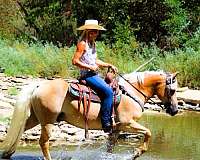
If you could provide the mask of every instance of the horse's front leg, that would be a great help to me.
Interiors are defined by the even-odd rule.
[[[149,129],[143,126],[137,122],[133,120],[131,120],[130,125],[132,127],[133,131],[137,132],[138,133],[143,133],[144,135],[144,140],[143,144],[138,148],[141,149],[142,152],[144,152],[148,150],[148,147],[151,136],[151,133]]]
[[[143,153],[148,150],[148,147],[151,136],[151,133],[149,129],[143,126],[134,120],[130,120],[129,124],[122,129],[123,130],[134,133],[140,133],[144,134],[144,141],[136,150],[135,148],[134,154],[134,158],[138,157]]]
[[[107,146],[107,152],[112,153],[114,147],[118,137],[119,137],[119,130],[114,130],[113,132],[109,134],[109,136]]]

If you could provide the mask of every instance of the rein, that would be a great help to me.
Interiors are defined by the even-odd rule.
[[[137,88],[132,84],[125,78],[119,73],[115,73],[118,75],[123,79],[129,84],[136,90],[145,97],[146,100],[149,98],[150,101],[154,104],[156,104],[163,109],[164,109],[162,105],[161,107],[161,104],[158,103],[158,104],[154,101],[150,98],[152,97],[148,98],[150,97],[147,96]]]

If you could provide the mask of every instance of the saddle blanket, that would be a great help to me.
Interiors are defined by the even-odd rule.
[[[99,97],[96,93],[96,92],[91,89],[91,92],[90,89],[86,86],[81,84],[75,83],[70,83],[69,89],[69,93],[74,97],[78,99],[79,99],[79,98],[81,95],[82,93],[82,96],[86,96],[87,100],[90,97],[91,101],[96,103],[100,103],[101,101]],[[115,106],[117,103],[117,106],[120,102],[121,98],[121,94],[120,94],[113,96],[113,102],[115,99]],[[90,91],[91,93],[89,93]],[[88,95],[90,94],[90,96]]]

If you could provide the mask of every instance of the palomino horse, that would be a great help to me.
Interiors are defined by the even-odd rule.
[[[4,151],[2,157],[4,158],[8,158],[15,152],[17,144],[23,132],[41,123],[41,134],[39,142],[45,159],[50,160],[51,156],[49,150],[49,140],[52,126],[58,118],[83,129],[85,125],[83,106],[78,107],[78,102],[68,92],[69,83],[61,79],[56,79],[54,80],[48,80],[38,84],[32,84],[24,88],[19,96],[19,100],[17,101],[10,127],[4,141],[1,145],[1,149]],[[116,110],[116,114],[119,122],[116,127],[116,133],[113,137],[117,138],[119,131],[123,131],[132,133],[135,132],[144,134],[144,141],[137,150],[137,154],[140,155],[147,150],[149,141],[151,136],[151,133],[149,129],[139,124],[136,120],[140,119],[143,113],[143,108],[148,99],[154,95],[157,95],[164,105],[167,113],[173,116],[178,112],[177,106],[178,106],[176,95],[177,83],[176,78],[176,74],[172,74],[160,72],[152,72],[148,71],[146,72],[139,72],[135,74],[131,73],[123,76],[129,81],[129,83],[123,79],[119,80],[120,84],[127,90],[130,96],[122,94],[121,96],[121,100]],[[98,103],[92,103],[88,115],[88,128],[100,130],[101,129],[100,106]],[[108,139],[114,142],[116,140]],[[130,86],[134,84],[134,87]]]

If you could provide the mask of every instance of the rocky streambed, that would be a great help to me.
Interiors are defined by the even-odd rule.
[[[30,83],[34,81],[40,81],[45,80],[40,78],[22,77],[8,77],[1,73],[0,74],[0,141],[3,141],[7,132],[14,108],[15,102],[16,104],[17,95],[23,86]],[[84,139],[84,130],[73,126],[64,122],[55,123],[50,141],[54,142],[54,146],[58,143],[72,144],[77,143],[75,144],[81,143]],[[190,90],[186,88],[181,88],[177,96],[179,100],[179,109],[183,110],[187,110],[200,111],[200,105],[199,107],[200,99],[200,92],[195,90]],[[40,136],[40,125],[39,125],[29,130],[24,133],[21,139],[21,143],[25,144],[25,142],[33,142],[38,140]],[[107,138],[107,134],[102,131],[93,130],[89,130],[89,140],[103,140]],[[160,107],[152,104],[148,102],[145,106],[146,110],[157,112],[161,112],[162,111]],[[155,98],[154,99],[155,102],[160,103],[160,101]]]

